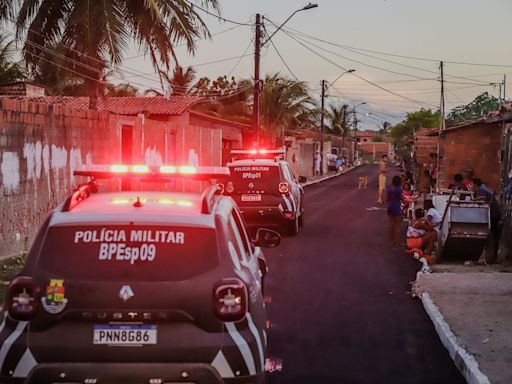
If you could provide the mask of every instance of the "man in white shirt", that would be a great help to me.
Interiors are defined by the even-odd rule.
[[[440,226],[442,222],[442,217],[438,211],[435,208],[433,204],[432,200],[428,199],[424,201],[424,208],[427,213],[426,215],[428,220],[432,226],[436,231],[439,235],[440,230]]]

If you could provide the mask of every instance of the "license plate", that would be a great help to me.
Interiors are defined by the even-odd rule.
[[[261,195],[257,194],[253,194],[249,195],[242,195],[241,197],[241,201],[248,202],[261,201]]]
[[[94,330],[93,343],[96,345],[110,345],[129,346],[152,345],[157,344],[157,326],[153,325],[95,325]]]

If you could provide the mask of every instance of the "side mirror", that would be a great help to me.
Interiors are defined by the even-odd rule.
[[[299,183],[303,183],[307,182],[307,177],[303,176],[299,176],[298,179]]]
[[[269,229],[263,228],[259,228],[256,233],[256,239],[253,241],[255,245],[269,248],[273,248],[280,244],[281,239],[281,235],[277,232]]]

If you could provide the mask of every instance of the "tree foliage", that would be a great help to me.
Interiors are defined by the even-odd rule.
[[[171,76],[169,76],[168,72],[160,71],[162,77],[169,87],[172,95],[181,96],[186,95],[191,93],[193,87],[196,74],[195,70],[191,67],[184,69],[181,65],[176,65]]]
[[[19,81],[26,80],[28,76],[26,72],[22,66],[18,63],[11,60],[12,49],[13,41],[7,41],[6,37],[0,35],[0,83],[6,83]]]
[[[469,120],[475,119],[486,116],[490,112],[500,109],[500,101],[495,97],[491,95],[487,92],[483,92],[468,104],[454,107],[447,117],[447,125],[453,125]]]
[[[390,137],[391,137],[397,153],[404,159],[408,159],[410,156],[408,148],[409,140],[411,140],[415,131],[420,128],[434,128],[439,126],[439,112],[434,112],[428,109],[423,108],[415,112],[407,113],[406,118],[401,122],[391,127],[390,132]]]
[[[346,137],[348,133],[346,117],[347,111],[347,105],[341,105],[331,104],[327,113],[327,118],[329,119],[331,127],[333,134],[340,136]]]
[[[275,141],[284,134],[286,130],[301,128],[303,123],[309,119],[314,111],[315,103],[309,92],[308,88],[304,82],[293,80],[278,74],[270,74],[266,76],[261,94],[261,113],[262,125],[264,129]]]
[[[238,81],[232,76],[230,80],[225,76],[220,76],[213,81],[206,77],[200,78],[198,82],[194,85],[190,93],[194,95],[203,97],[206,100],[195,108],[206,113],[244,123],[250,123],[251,119],[251,110],[250,106],[252,95],[252,80],[244,79]]]
[[[148,53],[154,66],[169,69],[172,61],[177,62],[174,48],[175,44],[184,41],[190,54],[196,50],[196,38],[209,36],[208,29],[191,2],[180,0],[158,0],[152,1],[130,0],[85,1],[79,0],[47,0],[43,1],[25,0],[0,0],[0,17],[4,22],[10,19],[16,19],[16,32],[19,39],[24,41],[23,52],[26,63],[33,69],[41,62],[48,50],[60,44],[65,50],[63,54],[67,60],[72,60],[76,67],[73,71],[86,80],[90,90],[91,100],[97,97],[99,83],[111,65],[117,65],[121,63],[124,51],[132,40]],[[202,0],[201,5],[218,9],[218,0]]]

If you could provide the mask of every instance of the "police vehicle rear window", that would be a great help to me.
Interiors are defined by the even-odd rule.
[[[280,173],[277,165],[274,166],[270,165],[245,165],[243,166],[230,166],[231,178],[235,187],[235,191],[240,190],[244,191],[249,188],[256,191],[261,190],[268,192],[276,190],[280,181]]]
[[[206,228],[165,226],[106,226],[54,227],[50,228],[44,242],[38,267],[53,275],[78,280],[83,279],[99,281],[131,280],[136,281],[176,281],[189,279],[216,267],[219,261],[215,233],[214,229]]]

